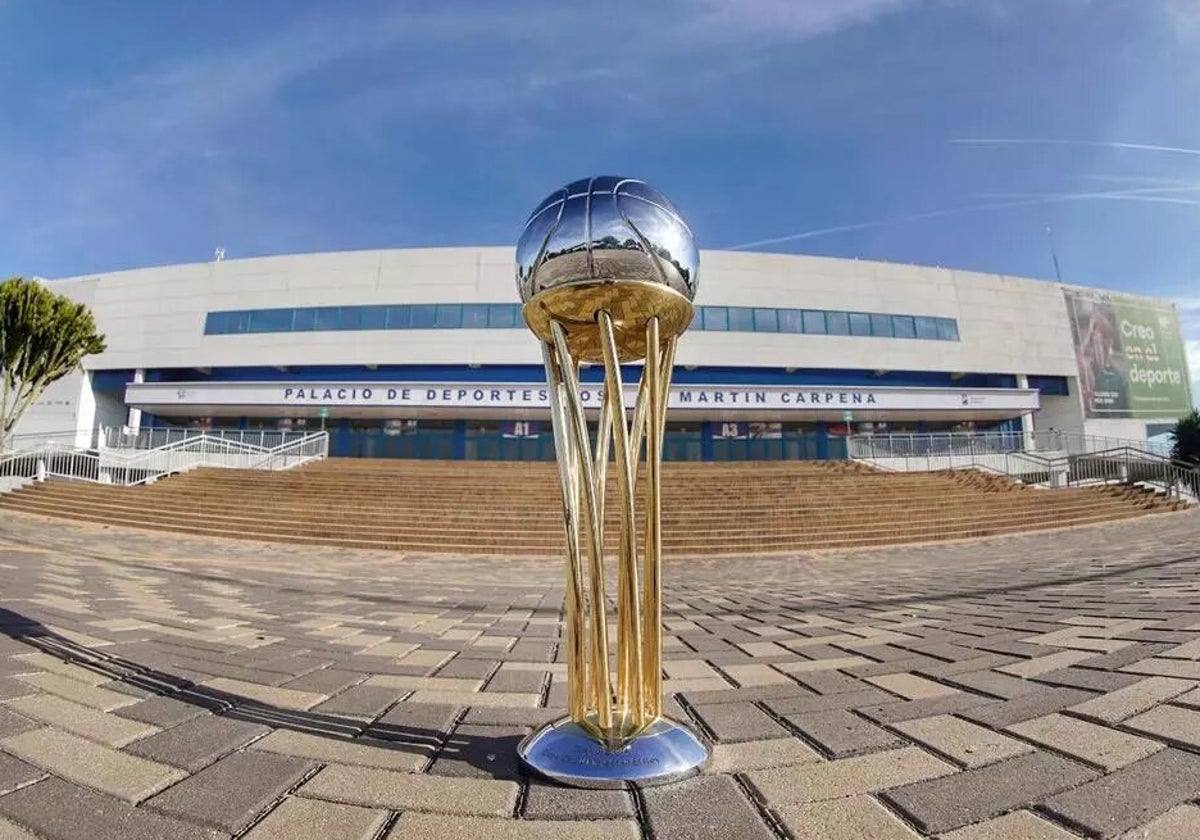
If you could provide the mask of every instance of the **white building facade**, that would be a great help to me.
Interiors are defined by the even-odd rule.
[[[326,428],[334,455],[469,458],[546,458],[552,453],[540,348],[520,317],[511,248],[482,247],[367,251],[242,259],[134,270],[49,281],[50,287],[90,306],[107,341],[106,352],[86,359],[84,372],[52,385],[18,427],[17,434],[71,436],[84,446],[100,428],[176,425],[210,428]],[[1027,279],[877,262],[734,252],[703,252],[695,321],[680,343],[672,389],[667,458],[703,460],[757,457],[837,457],[839,438],[847,433],[956,430],[1057,431],[1142,440],[1190,408],[1189,379],[1173,303]],[[592,401],[599,402],[599,370],[583,370]]]

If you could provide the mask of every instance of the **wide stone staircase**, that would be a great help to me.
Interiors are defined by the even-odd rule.
[[[558,474],[552,463],[466,462],[328,459],[286,473],[203,468],[144,487],[126,488],[74,482],[45,482],[0,497],[0,508],[97,523],[221,537],[419,552],[452,552],[521,555],[558,555],[564,547]],[[1178,505],[1137,487],[1111,486],[1047,490],[1027,487],[977,472],[885,473],[851,462],[665,463],[663,469],[663,543],[671,555],[702,555],[868,546],[994,535],[1122,519],[1175,509]],[[614,550],[618,511],[616,487],[610,470],[605,509],[609,550]]]

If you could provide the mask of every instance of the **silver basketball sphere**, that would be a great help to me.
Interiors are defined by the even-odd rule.
[[[545,291],[580,282],[595,281],[610,283],[637,281],[661,284],[693,300],[698,284],[699,254],[690,228],[674,205],[660,193],[639,180],[612,176],[603,176],[575,181],[552,193],[538,205],[525,224],[517,245],[517,283],[523,304]]]

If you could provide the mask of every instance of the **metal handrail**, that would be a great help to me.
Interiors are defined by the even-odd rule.
[[[236,468],[267,470],[289,469],[327,456],[329,447],[328,432],[308,432],[301,438],[269,448],[234,439],[225,439],[202,433],[149,450],[83,449],[52,443],[0,456],[0,477],[34,478],[40,480],[49,477],[133,486],[154,482],[161,478],[199,467]]]
[[[1063,452],[1077,454],[1122,447],[1128,447],[1151,453],[1166,455],[1166,446],[1142,440],[1086,435],[1069,432],[1040,430],[1026,433],[1017,431],[991,432],[955,432],[860,434],[848,436],[846,440],[849,457],[857,459],[890,458],[914,455],[970,455],[983,452],[996,453],[1022,451]]]

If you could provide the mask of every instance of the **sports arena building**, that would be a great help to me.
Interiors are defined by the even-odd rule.
[[[520,316],[511,247],[474,247],[347,252],[230,260],[133,270],[49,281],[52,288],[92,307],[108,350],[85,361],[86,371],[55,383],[23,419],[18,435],[75,434],[78,445],[89,445],[101,430],[173,426],[256,429],[328,429],[331,455],[458,458],[550,458],[552,443],[540,347]],[[695,319],[680,343],[671,394],[666,459],[839,457],[846,433],[961,430],[1056,431],[1143,440],[1191,409],[1190,381],[1177,313],[1171,302],[1014,277],[865,261],[737,252],[703,252]],[[584,369],[588,401],[599,404],[600,370]]]

